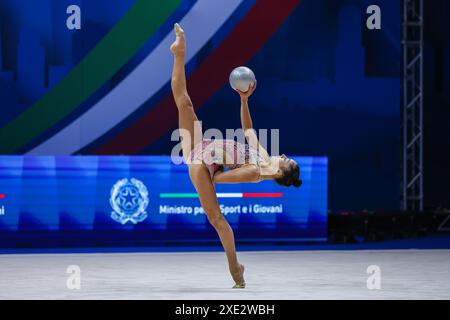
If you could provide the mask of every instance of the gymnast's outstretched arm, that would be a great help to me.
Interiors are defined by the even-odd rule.
[[[267,160],[269,160],[270,156],[264,147],[260,144],[254,129],[253,130],[253,125],[252,120],[249,109],[248,100],[255,90],[257,85],[257,80],[252,84],[247,92],[243,92],[237,89],[236,90],[240,96],[241,100],[241,124],[245,134],[247,140],[250,146],[258,150],[261,156]]]

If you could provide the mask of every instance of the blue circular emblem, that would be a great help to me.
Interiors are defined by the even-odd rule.
[[[111,218],[123,225],[129,221],[135,224],[143,221],[147,216],[146,208],[147,208],[149,202],[148,195],[148,191],[145,185],[140,181],[134,178],[129,179],[125,178],[120,180],[112,187],[111,192],[110,203],[113,210],[111,213]]]

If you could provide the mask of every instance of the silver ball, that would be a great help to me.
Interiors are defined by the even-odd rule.
[[[231,73],[229,79],[230,84],[233,89],[237,89],[243,92],[244,92],[248,91],[250,86],[255,80],[255,75],[252,70],[244,66],[242,66],[234,69]]]

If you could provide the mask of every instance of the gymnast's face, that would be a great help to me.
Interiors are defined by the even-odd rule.
[[[272,157],[272,161],[274,165],[278,167],[278,174],[281,175],[288,169],[296,164],[296,163],[294,160],[290,159],[283,154],[280,156],[276,156]]]

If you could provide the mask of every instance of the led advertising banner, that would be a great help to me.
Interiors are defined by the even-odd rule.
[[[2,247],[13,247],[17,244],[39,246],[128,245],[156,242],[214,241],[218,239],[214,229],[210,225],[189,177],[187,165],[174,165],[169,156],[0,156],[0,237]],[[271,181],[256,183],[215,185],[222,212],[234,230],[237,240],[287,240],[323,241],[326,237],[327,209],[327,157],[293,157],[300,165],[303,184],[300,188],[282,187]]]

